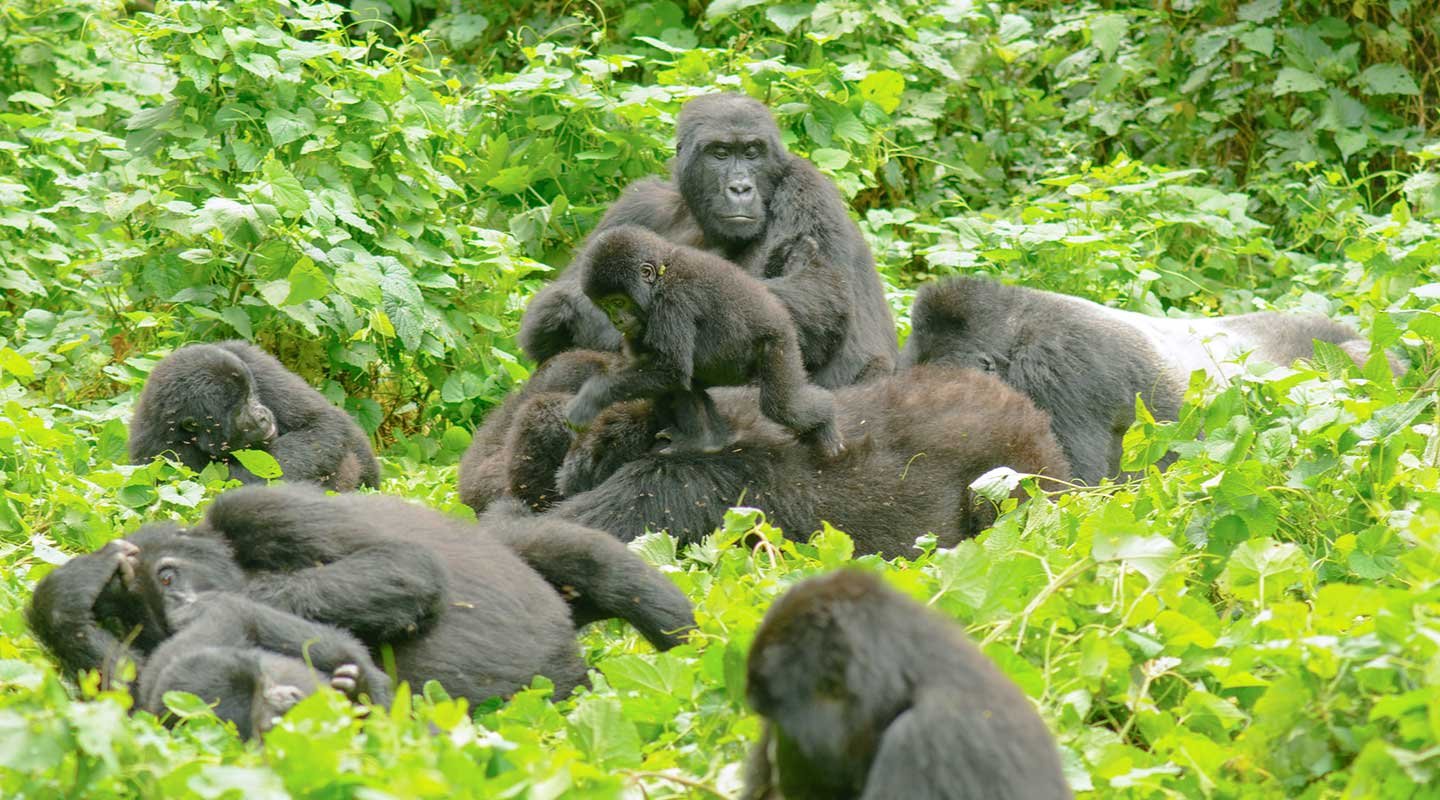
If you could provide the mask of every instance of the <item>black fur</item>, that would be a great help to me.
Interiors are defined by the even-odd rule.
[[[479,513],[484,512],[493,500],[505,493],[510,470],[511,450],[507,445],[513,420],[517,411],[532,396],[543,393],[563,392],[572,395],[592,376],[620,369],[624,362],[618,353],[583,350],[572,350],[555,356],[544,362],[518,391],[513,392],[495,409],[488,414],[481,428],[477,430],[459,465],[458,480],[460,500]]]
[[[699,246],[734,263],[764,283],[781,301],[794,320],[805,364],[816,384],[832,389],[889,374],[896,359],[895,327],[871,253],[834,185],[809,162],[786,151],[773,117],[764,105],[740,94],[718,94],[693,99],[682,109],[677,126],[677,155],[671,182],[649,178],[632,185],[608,211],[594,233],[625,225],[641,225],[676,243]],[[527,354],[538,362],[571,348],[615,350],[621,339],[579,289],[579,271],[573,267],[535,297],[525,315],[519,339]],[[791,249],[808,237],[817,241],[820,261],[829,268],[795,270]]]
[[[1369,348],[1353,330],[1320,316],[1268,313],[1190,320],[1151,317],[1109,309],[1078,298],[961,276],[920,288],[912,310],[913,331],[901,356],[902,367],[936,362],[991,371],[1025,394],[1050,414],[1054,430],[1078,479],[1093,484],[1118,473],[1124,434],[1133,421],[1137,394],[1158,420],[1176,419],[1191,369],[1203,368],[1220,378],[1228,374],[1223,354],[1238,349],[1252,349],[1256,357],[1283,365],[1313,355],[1313,340],[1332,342],[1355,354]]]
[[[760,283],[723,259],[695,249],[672,244],[640,226],[623,226],[600,233],[587,254],[581,289],[606,312],[625,338],[628,363],[622,371],[591,377],[566,409],[571,425],[581,429],[600,411],[617,402],[639,398],[663,398],[673,412],[680,439],[698,440],[697,449],[712,451],[727,443],[729,431],[704,393],[708,387],[758,383],[760,408],[767,416],[814,443],[825,455],[835,456],[843,447],[834,422],[833,398],[828,391],[808,383],[793,325],[786,311]]]
[[[311,482],[340,491],[379,484],[379,467],[367,438],[353,419],[266,352],[238,340],[211,344],[195,344],[178,349],[155,366],[146,382],[131,423],[129,446],[132,463],[146,463],[167,452],[197,472],[213,461],[225,462],[233,476],[249,484],[259,480],[230,457],[230,451],[248,448],[266,450],[277,459],[287,480]]]
[[[243,592],[247,600],[317,623],[346,630],[374,651],[387,645],[393,650],[398,678],[417,688],[430,679],[472,702],[513,693],[541,674],[551,679],[562,696],[586,679],[575,641],[575,623],[565,602],[576,602],[583,622],[619,615],[661,647],[672,646],[682,629],[693,625],[689,603],[665,578],[623,547],[616,549],[600,534],[555,519],[493,521],[488,528],[381,495],[327,496],[314,487],[291,485],[235,489],[217,497],[200,525],[182,534],[143,529],[128,540],[148,564],[178,558],[206,567],[205,587]],[[145,675],[144,657],[170,634],[161,616],[122,580],[113,587],[117,557],[102,550],[52,573],[37,587],[29,618],[36,635],[72,673],[115,663],[114,653],[131,654]],[[110,631],[128,623],[138,626],[138,644],[126,649]],[[104,617],[86,597],[106,596],[106,613],[121,612],[118,618]],[[624,597],[641,598],[642,603],[621,603]]]
[[[645,402],[622,403],[603,412],[573,446],[565,443],[553,405],[523,411],[514,421],[515,450],[529,454],[528,474],[556,473],[561,502],[544,516],[568,518],[627,541],[650,529],[667,529],[684,543],[696,542],[717,528],[731,505],[757,506],[791,538],[806,539],[826,520],[851,535],[859,553],[910,554],[916,537],[931,531],[946,545],[981,531],[993,518],[993,507],[970,496],[969,482],[999,465],[1062,479],[1070,474],[1045,416],[1028,400],[989,375],[945,368],[927,368],[867,385],[836,391],[839,424],[849,444],[841,458],[826,461],[758,412],[755,389],[720,389],[713,392],[720,411],[739,435],[735,443],[716,454],[658,452],[652,443],[659,424]],[[516,494],[540,509],[554,501],[538,502],[518,489]]]
[[[1061,800],[1072,796],[1063,776],[1056,742],[1026,696],[952,622],[884,585],[878,577],[854,570],[843,570],[797,584],[771,606],[752,644],[747,667],[747,699],[766,720],[764,735],[747,764],[746,800],[889,800]]]

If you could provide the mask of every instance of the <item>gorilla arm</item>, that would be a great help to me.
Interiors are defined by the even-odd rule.
[[[251,598],[308,619],[344,628],[368,643],[377,643],[414,635],[427,629],[437,618],[445,604],[449,573],[431,548],[388,535],[363,513],[353,512],[336,519],[333,500],[314,488],[299,485],[235,489],[222,495],[211,505],[202,526],[230,542],[238,564],[251,575],[246,591]]]
[[[616,372],[598,375],[588,379],[566,409],[566,416],[572,426],[583,429],[602,410],[618,402],[640,398],[653,398],[670,391],[691,389],[696,343],[696,324],[690,313],[680,309],[680,303],[666,303],[651,307],[644,334],[643,350],[636,349],[628,366]]]
[[[27,611],[27,621],[33,633],[53,654],[72,677],[90,668],[101,671],[102,685],[111,684],[120,665],[127,660],[139,667],[143,664],[144,656],[101,626],[99,617],[104,616],[102,597],[115,578],[123,556],[131,545],[123,539],[112,541],[99,551],[74,558],[48,574],[36,587]],[[120,612],[118,604],[112,611]]]

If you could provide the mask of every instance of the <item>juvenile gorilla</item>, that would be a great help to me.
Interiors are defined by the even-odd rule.
[[[869,249],[834,184],[809,162],[786,151],[772,114],[762,103],[737,93],[697,97],[684,105],[677,122],[677,149],[672,180],[643,179],[627,189],[606,214],[591,236],[622,225],[642,225],[674,243],[699,246],[735,264],[758,279],[781,301],[794,321],[805,365],[817,385],[833,389],[891,373],[897,353],[894,321]],[[616,350],[622,343],[619,335],[578,287],[585,248],[576,263],[535,297],[525,314],[519,339],[527,354],[539,363],[567,349]],[[818,242],[818,258],[828,269],[799,269],[791,248],[808,237]]]
[[[512,426],[517,410],[531,397],[541,393],[562,392],[572,395],[592,376],[619,370],[625,362],[618,353],[581,350],[560,353],[541,364],[521,388],[511,393],[500,405],[488,414],[460,461],[458,473],[458,488],[461,501],[479,513],[484,512],[491,502],[505,493],[510,469],[512,448],[508,446]]]
[[[278,461],[287,480],[317,483],[332,490],[347,491],[362,486],[378,487],[379,467],[365,434],[353,420],[268,353],[238,340],[211,344],[197,344],[179,348],[155,366],[147,380],[131,422],[129,449],[132,463],[144,464],[167,452],[197,472],[213,460],[226,463],[232,476],[248,484],[260,481],[229,455],[237,449],[267,450]]]
[[[764,733],[747,764],[746,800],[879,800],[898,797],[916,800],[1060,800],[1072,796],[1063,776],[1056,742],[1026,696],[949,620],[885,586],[876,576],[848,569],[802,582],[789,590],[769,609],[752,645],[747,664],[747,699],[766,720]]]
[[[361,692],[380,704],[388,704],[390,684],[359,640],[339,629],[309,621],[222,590],[244,584],[223,541],[185,536],[170,524],[146,525],[128,539],[115,540],[97,553],[72,560],[41,582],[29,610],[30,625],[72,674],[99,665],[108,685],[115,666],[124,658],[143,665],[135,693],[137,707],[163,716],[165,692],[184,690],[216,705],[217,716],[234,722],[241,735],[248,738],[267,730],[285,711],[326,682],[355,700]],[[147,658],[101,630],[87,642],[83,604],[98,580],[113,594],[111,611],[125,605],[150,654]]]
[[[513,693],[541,674],[550,679],[561,697],[586,679],[575,641],[575,620],[626,618],[660,648],[672,647],[693,623],[689,601],[664,577],[601,532],[540,519],[515,521],[489,529],[393,498],[376,495],[326,496],[314,487],[290,485],[235,489],[217,497],[200,526],[164,541],[131,538],[145,561],[160,564],[184,554],[227,580],[214,589],[243,595],[258,604],[347,631],[374,652],[387,644],[392,648],[398,677],[416,687],[431,679],[472,703]],[[30,611],[31,628],[71,673],[109,665],[127,651],[146,673],[144,657],[170,634],[145,614],[139,597],[124,585],[112,587],[117,565],[100,563],[104,551],[77,559],[46,577],[37,588]],[[134,641],[145,643],[131,652],[112,632],[128,623],[140,626]]]
[[[707,387],[758,383],[760,408],[764,413],[833,458],[843,447],[836,427],[831,393],[808,382],[791,320],[783,307],[755,280],[719,257],[668,242],[641,227],[627,226],[602,232],[588,253],[582,283],[583,292],[602,309],[624,338],[628,363],[622,371],[589,378],[566,412],[572,427],[583,428],[605,407],[627,399],[650,398],[672,406],[675,425],[686,446],[712,453],[728,442],[728,430],[706,393]]]
[[[1176,420],[1190,372],[1201,368],[1219,380],[1227,380],[1239,372],[1233,359],[1247,351],[1266,361],[1283,364],[1312,356],[1314,339],[1335,344],[1362,363],[1370,345],[1351,329],[1320,316],[1263,312],[1230,317],[1182,319],[1158,318],[1110,308],[1076,297],[1001,284],[980,278],[960,277],[921,287],[912,310],[913,331],[901,356],[902,366],[937,363],[981,369],[996,374],[1049,413],[1054,430],[1079,480],[1092,484],[1118,473],[1124,433],[1134,420],[1134,404],[1137,393],[1158,420]]]
[[[512,481],[511,491],[535,509],[553,508],[541,518],[563,517],[628,541],[648,530],[666,529],[685,543],[695,542],[714,531],[731,505],[757,506],[790,537],[804,540],[826,520],[852,536],[857,553],[911,554],[916,537],[931,531],[945,547],[981,531],[993,518],[993,506],[972,496],[968,484],[1000,465],[1064,480],[1070,474],[1045,416],[1029,400],[994,378],[974,371],[935,367],[836,392],[839,425],[849,444],[841,458],[826,460],[758,412],[755,389],[715,389],[716,405],[739,436],[719,454],[663,453],[651,447],[658,423],[647,402],[633,401],[608,408],[572,446],[555,409],[566,401],[563,395],[536,395],[518,412],[514,424],[514,452],[526,454],[524,477]],[[553,495],[528,491],[546,473],[558,476]]]

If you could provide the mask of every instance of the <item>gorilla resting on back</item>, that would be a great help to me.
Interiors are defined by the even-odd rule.
[[[561,697],[586,679],[575,640],[575,625],[609,617],[629,620],[658,648],[672,647],[694,623],[689,602],[671,582],[609,536],[557,519],[509,519],[482,526],[380,494],[328,496],[312,486],[249,486],[226,492],[214,501],[201,524],[187,531],[166,525],[146,526],[127,540],[133,546],[109,547],[66,563],[38,584],[27,614],[32,630],[71,674],[98,668],[108,680],[121,658],[138,663],[143,686],[149,655],[164,647],[171,630],[158,624],[124,576],[126,562],[168,566],[186,577],[195,592],[227,592],[290,615],[346,631],[376,653],[386,644],[392,649],[398,678],[418,687],[431,678],[472,703],[516,692],[539,674],[551,679]]]
[[[129,449],[132,463],[143,464],[166,452],[197,472],[213,461],[226,462],[231,476],[249,484],[260,480],[229,455],[239,449],[266,450],[279,462],[286,480],[317,483],[329,489],[348,491],[360,486],[378,487],[379,467],[367,438],[353,419],[267,353],[243,341],[226,341],[213,344],[195,344],[179,348],[157,364],[149,375],[130,424]]]
[[[1124,434],[1133,420],[1137,393],[1158,420],[1176,420],[1190,373],[1201,368],[1218,380],[1228,380],[1240,371],[1234,359],[1248,350],[1257,358],[1283,365],[1314,355],[1314,340],[1333,343],[1363,364],[1370,346],[1354,330],[1318,315],[1265,312],[1228,317],[1178,319],[1155,317],[1114,309],[1081,298],[1008,285],[981,278],[959,277],[921,287],[912,309],[913,331],[901,356],[902,367],[933,363],[975,368],[994,373],[1049,413],[1054,430],[1078,479],[1093,484],[1118,472]]]
[[[830,389],[889,374],[897,354],[894,322],[868,247],[835,186],[808,161],[787,152],[768,107],[739,93],[696,97],[684,106],[677,121],[676,161],[670,182],[647,178],[632,185],[619,197],[592,234],[627,223],[646,227],[678,243],[702,247],[729,260],[764,282],[785,306],[795,322],[806,367],[815,383]],[[579,270],[574,265],[531,300],[518,338],[527,355],[539,363],[568,349],[618,350],[622,337],[579,289]],[[809,237],[818,242],[818,258],[836,269],[796,270],[792,251]],[[583,246],[577,260],[586,258]]]
[[[659,424],[646,401],[611,406],[572,446],[562,413],[568,394],[535,394],[515,416],[511,441],[511,492],[538,510],[551,509],[540,518],[564,517],[627,541],[650,529],[667,529],[684,542],[696,542],[719,526],[731,505],[757,506],[790,537],[805,539],[827,521],[852,536],[858,553],[909,554],[917,537],[932,531],[944,546],[980,532],[993,518],[993,506],[971,495],[969,483],[997,466],[1064,479],[1070,472],[1049,428],[1048,417],[1023,396],[981,372],[936,367],[836,391],[837,420],[848,446],[842,456],[828,461],[759,413],[755,389],[713,389],[715,402],[737,439],[719,453],[664,453],[656,449],[654,436]]]
[[[849,569],[796,584],[772,605],[757,633],[748,656],[746,693],[751,706],[765,718],[764,734],[748,762],[744,800],[889,800],[1064,800],[1070,797],[1054,739],[1026,696],[948,619],[887,587],[877,576]]]

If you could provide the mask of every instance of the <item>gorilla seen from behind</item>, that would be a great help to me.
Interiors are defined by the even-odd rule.
[[[239,340],[212,344],[193,344],[178,349],[155,365],[144,386],[130,426],[129,449],[132,463],[144,464],[167,452],[196,472],[214,460],[226,464],[232,476],[247,484],[261,481],[230,456],[234,450],[255,449],[268,451],[279,463],[287,480],[317,483],[332,490],[347,491],[360,486],[378,487],[379,467],[367,438],[353,419],[266,352]]]
[[[912,309],[913,331],[900,358],[902,367],[935,363],[974,368],[993,373],[1028,396],[1049,413],[1056,435],[1079,479],[1094,484],[1119,472],[1124,434],[1134,420],[1134,401],[1138,394],[1158,420],[1176,420],[1191,371],[1202,369],[1218,380],[1228,380],[1240,372],[1234,360],[1248,350],[1262,360],[1284,365],[1314,355],[1314,340],[1333,343],[1362,364],[1370,347],[1354,330],[1318,315],[1264,312],[1228,317],[1180,319],[1156,317],[1115,309],[1072,296],[1007,285],[981,278],[959,277],[921,287]]]
[[[1063,776],[1056,742],[1027,697],[949,620],[884,585],[878,577],[849,568],[795,585],[769,608],[748,656],[746,693],[750,704],[766,720],[764,733],[747,764],[745,800],[889,800],[1061,800],[1072,796]]]
[[[785,308],[756,280],[723,259],[695,249],[669,243],[657,235],[637,226],[623,226],[600,233],[587,253],[581,289],[608,317],[624,338],[628,365],[622,370],[589,378],[569,406],[567,416],[572,426],[583,429],[603,408],[627,399],[650,398],[670,410],[675,430],[674,448],[714,452],[729,443],[729,430],[705,389],[757,382],[762,413],[818,447],[821,453],[832,458],[842,450],[831,393],[808,382],[794,328]],[[814,259],[814,240],[800,244],[807,261]]]
[[[933,532],[944,547],[982,531],[994,518],[994,506],[972,495],[968,484],[995,467],[1005,467],[1065,480],[1070,473],[1045,415],[1023,396],[991,376],[969,370],[931,367],[836,392],[837,422],[848,445],[839,459],[826,459],[759,412],[755,388],[713,389],[717,407],[737,436],[721,453],[663,453],[652,446],[661,422],[647,401],[632,401],[609,407],[573,443],[561,412],[570,400],[564,393],[537,393],[515,414],[511,440],[511,492],[536,510],[549,510],[541,519],[564,518],[629,541],[647,530],[666,529],[684,543],[696,542],[716,529],[731,505],[756,506],[789,537],[804,540],[826,520],[852,537],[857,553],[911,554],[916,537]],[[1026,497],[1022,486],[1012,496]]]
[[[550,679],[561,697],[586,680],[575,639],[576,624],[616,617],[630,621],[659,648],[670,648],[694,622],[689,602],[671,582],[609,536],[559,520],[527,519],[482,526],[382,495],[327,496],[314,486],[248,486],[221,494],[197,527],[158,540],[143,530],[130,539],[144,563],[162,565],[179,562],[198,564],[210,578],[205,588],[241,595],[257,605],[346,631],[375,653],[388,644],[393,650],[397,677],[416,687],[435,679],[452,695],[475,702],[516,692],[540,674]],[[149,614],[144,600],[123,577],[112,545],[72,560],[47,576],[36,588],[29,614],[32,630],[72,674],[98,667],[108,679],[120,658],[138,663],[143,682],[151,665],[145,657],[164,648],[171,631]]]
[[[740,94],[715,94],[692,99],[682,108],[677,121],[676,157],[672,180],[643,179],[625,190],[591,235],[622,225],[641,225],[676,243],[699,246],[736,264],[764,284],[780,300],[793,319],[805,365],[815,383],[828,389],[866,381],[892,372],[897,353],[895,326],[872,255],[836,187],[812,163],[785,150],[774,118],[765,104]],[[568,349],[617,350],[622,337],[579,289],[579,269],[586,247],[576,263],[535,297],[523,318],[519,341],[527,354],[538,363]],[[803,269],[791,251],[808,237],[815,240],[824,269]]]

